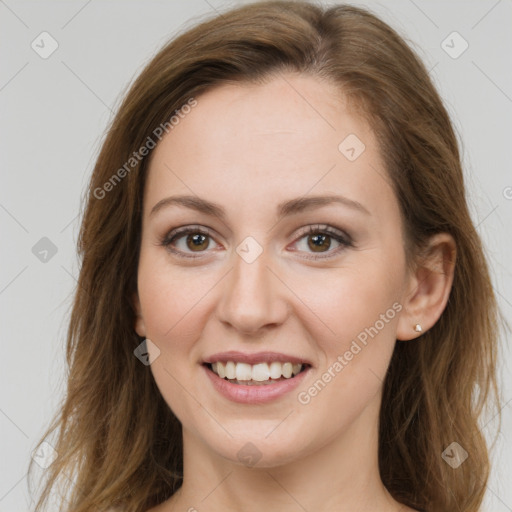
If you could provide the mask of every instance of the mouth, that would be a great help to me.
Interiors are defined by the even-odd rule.
[[[220,378],[232,384],[247,386],[262,386],[274,384],[293,379],[298,375],[306,371],[311,366],[307,363],[302,363],[287,361],[283,362],[279,361],[263,361],[253,364],[232,360],[226,361],[216,361],[212,363],[204,363],[205,367]]]

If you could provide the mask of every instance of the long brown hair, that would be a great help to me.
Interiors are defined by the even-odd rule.
[[[66,497],[64,511],[87,512],[120,506],[125,512],[143,512],[170,497],[182,483],[182,451],[181,426],[159,392],[148,366],[143,365],[132,353],[142,340],[134,331],[134,314],[131,299],[136,287],[143,190],[148,158],[130,161],[157,128],[168,121],[190,99],[215,86],[229,82],[259,83],[282,71],[302,73],[333,82],[372,123],[401,209],[409,261],[413,261],[432,233],[445,232],[452,234],[458,247],[453,287],[445,310],[436,325],[415,342],[397,342],[384,385],[380,419],[379,464],[382,481],[397,500],[412,507],[436,512],[477,511],[482,501],[489,472],[488,447],[477,423],[492,393],[499,400],[496,382],[498,314],[484,252],[467,208],[458,143],[447,112],[422,62],[397,33],[367,10],[346,5],[322,7],[305,2],[273,1],[248,4],[206,21],[173,39],[155,56],[132,85],[108,131],[92,175],[78,243],[81,266],[67,338],[68,388],[62,407],[43,437],[56,433],[55,448],[59,455],[46,472],[47,480],[35,511],[40,511],[59,482]],[[443,460],[442,452],[456,441],[470,456],[455,470]]]

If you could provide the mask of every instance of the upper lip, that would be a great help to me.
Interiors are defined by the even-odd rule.
[[[311,365],[311,363],[304,358],[270,351],[259,352],[255,353],[246,353],[238,351],[228,351],[224,352],[216,353],[205,358],[203,362],[209,364],[217,362],[221,362],[225,363],[229,361],[245,363],[252,365],[265,362],[270,363],[275,361],[283,363],[289,362],[293,364],[304,364]]]

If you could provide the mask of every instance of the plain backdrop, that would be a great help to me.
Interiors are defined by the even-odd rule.
[[[0,375],[0,512],[20,512],[32,510],[27,487],[27,466],[33,450],[63,396],[66,372],[64,348],[68,317],[78,269],[76,247],[81,199],[107,126],[130,82],[167,39],[205,17],[246,2],[217,0],[159,1],[29,1],[0,0],[0,36],[1,178],[0,199],[1,247],[0,284],[1,338]],[[512,140],[512,75],[510,66],[512,5],[511,0],[435,1],[408,0],[373,2],[350,2],[369,8],[398,30],[419,51],[444,99],[460,137],[472,215],[486,246],[495,288],[504,317],[510,319],[512,311],[512,176],[509,156]],[[502,335],[500,375],[503,404],[503,421],[493,455],[494,467],[487,494],[484,510],[490,512],[512,511],[512,385],[508,340]],[[486,435],[492,435],[497,420],[490,415],[481,426]]]

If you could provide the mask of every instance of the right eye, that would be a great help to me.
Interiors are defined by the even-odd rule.
[[[161,245],[166,247],[175,254],[182,257],[196,258],[201,256],[201,253],[207,252],[207,249],[210,248],[213,239],[210,233],[207,229],[197,226],[187,226],[189,227],[180,228],[173,230],[161,241]]]

